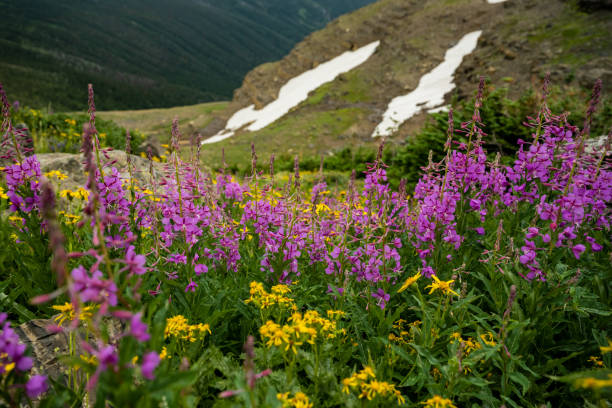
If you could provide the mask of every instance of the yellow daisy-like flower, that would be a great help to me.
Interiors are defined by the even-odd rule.
[[[596,367],[603,367],[604,365],[604,364],[600,357],[596,356],[590,356],[588,360],[590,362]]]
[[[459,296],[457,292],[456,292],[451,289],[451,284],[455,281],[453,280],[446,281],[442,281],[435,275],[433,275],[433,283],[425,287],[425,289],[430,288],[429,294],[433,294],[437,289],[448,295],[453,294]]]
[[[608,340],[608,346],[601,346],[600,349],[602,354],[605,353],[612,352],[612,341]]]
[[[424,407],[425,408],[457,408],[452,402],[450,399],[442,398],[442,397],[438,395],[434,395],[433,397],[421,403]]]
[[[598,389],[603,388],[612,387],[612,374],[608,374],[608,379],[600,379],[592,377],[589,377],[582,379],[576,381],[576,386],[584,388],[589,388]]]
[[[413,284],[418,281],[418,280],[421,276],[421,274],[419,270],[415,275],[412,276],[407,279],[406,280],[400,288],[397,293],[401,293]]]
[[[0,186],[0,198],[7,199],[9,198],[6,194],[4,189]]]
[[[160,360],[168,359],[172,357],[172,356],[167,353],[167,348],[164,346],[159,354]]]
[[[65,174],[57,170],[53,170],[45,173],[44,174],[45,177],[50,179],[52,178],[56,178],[59,180],[64,180],[68,178],[69,177]]]

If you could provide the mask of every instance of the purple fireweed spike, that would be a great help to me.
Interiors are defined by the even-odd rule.
[[[57,275],[58,285],[62,286],[66,276],[66,267],[68,258],[64,246],[64,237],[57,223],[55,208],[55,194],[51,185],[46,179],[41,182],[41,214],[49,236],[49,246],[53,255],[51,263],[51,268]]]

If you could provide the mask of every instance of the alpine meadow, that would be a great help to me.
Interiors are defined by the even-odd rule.
[[[175,3],[102,0],[91,3],[0,0],[0,242],[0,407],[211,407],[330,408],[334,407],[491,408],[612,408],[612,40],[612,5],[609,0],[182,0]]]

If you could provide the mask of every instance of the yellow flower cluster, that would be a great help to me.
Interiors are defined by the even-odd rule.
[[[60,191],[60,197],[68,198],[70,200],[74,199],[87,200],[89,197],[89,191],[81,187],[80,187],[75,191],[74,191],[66,189]]]
[[[161,353],[159,353],[160,360],[162,360],[172,358],[172,356],[168,354],[167,349],[165,346],[163,347],[162,348]]]
[[[268,347],[284,347],[284,351],[292,351],[297,355],[297,348],[305,343],[314,345],[317,338],[324,338],[331,339],[335,338],[340,334],[345,334],[345,329],[337,329],[337,321],[324,318],[316,311],[309,310],[303,314],[296,312],[289,318],[290,324],[281,325],[269,320],[260,328],[260,334]],[[329,311],[328,316],[335,318],[341,317],[343,312],[339,311]]]
[[[463,342],[464,346],[464,351],[466,355],[469,355],[472,351],[477,350],[482,348],[482,345],[472,337],[468,337],[467,339],[463,339],[460,333],[455,332],[450,335],[450,344],[454,344],[456,342]],[[480,335],[481,340],[487,345],[492,347],[496,345],[492,332],[488,332]]]
[[[58,322],[60,326],[66,321],[73,321],[77,316],[77,315],[71,302],[67,302],[62,305],[53,305],[51,308],[61,313],[55,317],[54,321]],[[88,321],[91,319],[97,306],[93,305],[91,306],[86,306],[81,309],[78,314],[78,319]]]
[[[456,292],[451,289],[451,285],[455,280],[443,281],[439,280],[437,276],[433,274],[433,283],[425,287],[425,289],[430,288],[429,294],[431,294],[438,290],[447,295],[453,294],[459,296],[457,292]]]
[[[604,367],[604,364],[601,358],[597,356],[590,356],[588,360],[590,362],[596,367]]]
[[[65,122],[68,124],[72,126],[76,126],[76,120],[72,119],[65,119]]]
[[[277,305],[281,308],[297,310],[297,306],[295,305],[294,300],[286,296],[284,296],[292,291],[287,285],[276,285],[271,288],[271,292],[267,292],[264,288],[262,283],[256,282],[255,281],[250,283],[250,298],[245,301],[247,303],[253,303],[261,309],[266,309],[276,305]]]
[[[608,379],[600,379],[592,377],[583,378],[576,381],[576,386],[583,388],[589,388],[598,389],[603,388],[612,387],[612,374],[608,374]]]
[[[313,404],[309,400],[308,396],[304,392],[299,391],[292,397],[288,396],[291,394],[289,392],[283,393],[277,393],[277,399],[282,402],[282,408],[312,408]]]
[[[59,214],[60,215],[64,218],[64,222],[69,225],[77,223],[81,218],[81,216],[67,213],[64,211],[60,211]]]
[[[413,340],[416,333],[420,331],[419,327],[422,323],[419,319],[411,323],[407,323],[407,321],[403,319],[400,319],[393,323],[393,328],[397,332],[391,332],[388,337],[389,341],[394,342],[400,344],[406,344]]]
[[[7,199],[9,198],[6,194],[4,189],[0,185],[0,198]]]
[[[369,401],[378,396],[387,397],[395,397],[400,405],[406,402],[400,391],[395,388],[395,385],[387,382],[376,380],[376,376],[374,371],[370,366],[365,366],[361,371],[354,373],[351,377],[343,379],[342,382],[343,387],[342,392],[348,394],[350,393],[351,389],[359,389],[361,393],[360,393],[359,398],[367,398]]]
[[[166,325],[164,333],[165,338],[174,337],[192,342],[194,342],[205,337],[207,332],[211,335],[210,325],[201,323],[194,325],[189,325],[187,320],[183,315],[178,315],[166,320]]]
[[[13,362],[7,364],[5,361],[9,358],[7,353],[3,353],[1,354],[0,355],[0,373],[4,375],[5,375],[11,372],[15,367],[15,363]]]
[[[59,180],[64,180],[68,178],[69,177],[65,174],[57,170],[54,170],[44,173],[44,176],[49,179],[54,178],[58,179]]]
[[[424,407],[425,408],[457,408],[452,402],[450,399],[447,399],[442,397],[438,395],[434,395],[433,397],[421,403]]]
[[[8,220],[15,226],[20,225],[18,226],[23,226],[24,220],[25,219],[17,215],[12,215],[8,217]]]

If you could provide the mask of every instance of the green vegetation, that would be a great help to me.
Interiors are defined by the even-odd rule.
[[[374,0],[276,0],[201,2],[191,0],[165,1],[110,0],[101,2],[72,0],[59,2],[50,0],[20,1],[0,1],[0,81],[4,83],[9,94],[24,104],[39,108],[51,105],[54,110],[75,110],[83,105],[82,95],[88,83],[93,83],[98,90],[98,107],[102,109],[129,109],[176,106],[215,100],[227,100],[248,71],[261,63],[281,58],[299,41],[308,34],[320,28],[337,16],[368,4]]]
[[[486,135],[485,144],[493,160],[497,151],[504,157],[514,153],[519,139],[528,140],[533,130],[522,125],[529,117],[538,112],[539,100],[533,89],[515,99],[508,97],[508,88],[499,88],[487,94],[480,112]],[[439,162],[444,158],[444,145],[447,138],[448,116],[447,112],[431,113],[422,129],[401,144],[391,141],[385,146],[384,155],[385,162],[390,165],[387,174],[392,185],[397,186],[403,177],[412,186],[418,179],[421,169],[426,163],[430,150],[434,161]],[[374,162],[376,155],[376,148],[371,146],[351,147],[350,145],[336,150],[332,155],[324,156],[324,170],[349,173],[355,168],[358,177],[362,177],[366,168],[366,164]],[[567,112],[569,123],[583,123],[589,93],[571,88],[553,87],[548,101],[554,112]],[[593,120],[592,135],[607,135],[606,125],[612,122],[612,98],[605,97]],[[451,104],[455,106],[454,125],[456,129],[460,128],[462,123],[471,120],[473,99],[460,102],[455,100]],[[306,154],[300,158],[300,168],[309,171],[317,171],[320,166],[321,155]],[[285,153],[277,156],[276,168],[289,172],[293,167],[293,156]],[[241,166],[235,166],[239,173],[248,171],[250,165],[245,160]],[[455,140],[467,142],[465,138],[456,135]],[[259,143],[255,142],[261,156],[263,156]]]
[[[21,128],[26,127],[33,142],[34,151],[38,153],[58,152],[75,153],[80,151],[82,142],[81,138],[84,125],[89,122],[89,116],[85,114],[48,113],[26,107],[12,110],[12,117],[15,125]],[[126,129],[109,120],[98,119],[96,123],[101,147],[109,147],[120,150],[125,150],[126,144]],[[145,135],[137,130],[130,130],[132,152],[137,153],[139,146],[145,139]]]
[[[202,152],[203,163],[215,168],[220,168],[222,163],[221,156],[224,149],[226,163],[231,170],[242,175],[250,169],[250,159],[251,143],[254,143],[260,159],[260,165],[266,167],[271,154],[289,157],[299,156],[306,157],[317,151],[335,150],[353,142],[349,130],[351,126],[365,114],[365,110],[358,108],[344,108],[335,110],[302,112],[298,115],[290,113],[269,126],[257,132],[246,132],[232,137],[222,142],[211,145],[204,145]]]
[[[172,121],[177,118],[184,134],[189,135],[189,134],[205,127],[209,124],[216,112],[221,111],[227,107],[228,102],[213,102],[201,104],[160,109],[108,111],[98,112],[98,117],[108,120],[111,120],[123,127],[140,131],[146,135],[157,138],[160,142],[165,143],[169,142],[171,125]]]

